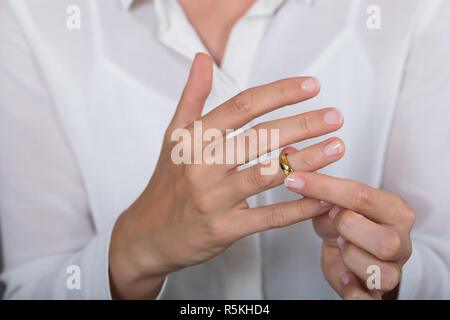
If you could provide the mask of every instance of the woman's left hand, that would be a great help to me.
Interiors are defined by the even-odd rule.
[[[402,268],[412,253],[412,245],[410,237],[410,232],[414,223],[415,215],[411,207],[398,195],[388,191],[375,189],[359,182],[332,177],[317,173],[296,172],[286,177],[285,184],[290,190],[306,197],[323,200],[322,204],[331,208],[328,214],[315,218],[313,222],[315,230],[323,240],[322,251],[322,270],[329,284],[345,299],[381,299],[383,294],[391,292],[397,288],[400,282]],[[371,276],[374,271],[379,271],[380,278],[378,282]],[[369,290],[368,281],[375,285],[375,289]]]

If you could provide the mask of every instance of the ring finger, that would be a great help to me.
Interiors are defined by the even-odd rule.
[[[238,171],[225,178],[221,184],[220,189],[221,194],[228,199],[234,204],[248,197],[279,185],[283,183],[285,176],[280,168],[278,159],[276,158],[267,161],[261,164],[255,165],[242,171]],[[327,140],[309,147],[297,152],[291,153],[287,156],[288,162],[294,171],[314,171],[326,166],[340,159],[343,155],[345,151],[344,143],[339,138],[331,138]]]

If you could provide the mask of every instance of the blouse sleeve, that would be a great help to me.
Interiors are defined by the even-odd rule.
[[[5,298],[34,299],[110,299],[108,271],[108,249],[112,226],[100,234],[94,228],[85,191],[76,160],[52,107],[52,100],[36,65],[29,47],[7,1],[1,1],[0,6],[0,198],[1,240],[3,249],[4,269],[1,278],[6,285]],[[77,289],[76,279],[79,274],[81,287]]]
[[[109,244],[115,220],[106,229],[100,231],[95,228],[86,192],[76,158],[54,109],[52,98],[38,67],[33,58],[33,53],[7,1],[1,1],[0,6],[0,203],[1,241],[3,249],[4,269],[0,278],[6,285],[5,299],[111,299],[109,272]],[[166,279],[156,299],[160,299],[166,290]]]
[[[403,85],[401,90],[388,148],[383,180],[383,188],[400,194],[414,208],[416,215],[416,221],[412,232],[413,252],[403,271],[399,299],[450,299],[450,222],[450,40],[450,1],[438,1],[433,2],[423,14],[417,26],[405,71]]]

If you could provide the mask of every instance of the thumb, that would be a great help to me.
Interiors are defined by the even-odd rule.
[[[185,86],[178,106],[171,124],[171,128],[184,128],[200,117],[206,100],[210,93],[212,85],[212,70],[213,70],[211,58],[207,55],[203,53],[197,53],[192,64],[186,86]]]

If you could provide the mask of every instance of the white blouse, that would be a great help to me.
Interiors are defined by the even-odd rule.
[[[0,4],[0,213],[4,268],[1,278],[7,285],[6,298],[109,299],[108,258],[109,240],[115,220],[143,191],[154,169],[165,129],[173,114],[195,53],[206,50],[176,0],[2,0]],[[320,79],[323,92],[313,100],[275,111],[251,123],[284,117],[325,106],[337,106],[345,116],[345,127],[336,134],[344,140],[347,151],[344,159],[320,171],[330,175],[353,179],[398,193],[408,201],[418,215],[412,235],[414,247],[413,254],[403,271],[399,298],[450,298],[450,14],[450,1],[446,0],[259,0],[233,28],[221,68],[215,67],[213,91],[207,102],[205,113],[244,89],[290,76],[313,75]],[[224,253],[205,263],[169,275],[158,298],[217,299],[229,298],[312,299],[338,298],[324,278],[320,267],[321,241],[308,221],[283,229],[269,231],[240,240]],[[252,207],[298,198],[282,186],[248,199]],[[68,286],[68,266],[78,266],[81,273],[80,289]],[[67,28],[67,21],[74,12],[66,9],[75,4],[81,11],[80,29]],[[370,28],[371,4],[381,9],[381,28]],[[295,145],[301,148],[326,138],[322,137]]]

